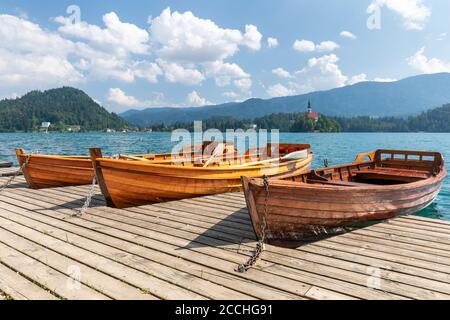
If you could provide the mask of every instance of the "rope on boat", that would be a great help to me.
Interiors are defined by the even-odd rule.
[[[28,163],[29,163],[31,156],[32,155],[28,155],[25,161],[13,175],[1,186],[0,187],[0,193],[1,193],[12,184],[12,183],[23,170]]]
[[[264,211],[262,219],[263,221],[261,231],[261,239],[257,242],[255,250],[253,254],[245,263],[241,264],[236,267],[235,271],[240,273],[244,273],[255,265],[258,260],[259,260],[262,253],[265,249],[265,243],[267,224],[266,218],[268,209],[269,189],[269,181],[268,177],[264,174],[263,179],[265,191],[265,198]]]

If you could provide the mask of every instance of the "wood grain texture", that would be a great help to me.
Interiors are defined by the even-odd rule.
[[[288,176],[301,174],[308,171],[313,157],[312,152],[304,159],[286,161],[275,164],[271,163],[267,164],[234,167],[223,163],[217,166],[201,167],[190,165],[158,164],[148,162],[119,160],[95,157],[96,152],[92,151],[94,164],[100,178],[99,182],[104,195],[110,198],[115,207],[124,208],[159,202],[230,192],[242,191],[241,176],[248,176],[253,177],[266,175],[271,176],[281,174]],[[252,159],[243,159],[248,162]]]
[[[245,261],[252,253],[256,243],[242,193],[228,193],[124,209],[106,208],[104,198],[98,192],[93,198],[92,205],[82,217],[70,217],[84,202],[88,186],[76,186],[38,190],[24,188],[24,177],[18,177],[11,188],[0,194],[0,242],[20,253],[15,259],[9,258],[0,264],[0,290],[15,299],[43,299],[53,298],[92,299],[92,291],[78,289],[71,296],[65,292],[66,278],[59,274],[67,272],[64,263],[76,261],[82,271],[81,283],[89,284],[90,288],[110,298],[121,299],[157,298],[164,299],[192,299],[199,296],[211,299],[447,299],[450,295],[450,282],[448,275],[450,252],[450,225],[442,221],[410,216],[397,218],[338,236],[302,245],[295,249],[282,248],[268,244],[256,266],[244,274],[233,271],[237,264]],[[30,259],[37,262],[38,268],[25,267]],[[44,277],[43,269],[53,272]],[[0,183],[8,179],[0,177]]]
[[[43,155],[31,154],[27,154],[21,149],[16,149],[16,153],[19,164],[21,167],[27,160],[29,157],[28,163],[23,169],[23,173],[30,188],[37,189],[57,187],[77,185],[82,185],[91,184],[94,174],[91,160],[87,157],[70,157]]]
[[[446,173],[443,160],[440,154],[435,153],[392,150],[378,150],[371,161],[318,169],[286,179],[270,179],[267,191],[261,178],[242,177],[247,204],[255,232],[259,238],[262,237],[262,227],[264,218],[267,224],[266,235],[267,239],[274,241],[306,240],[331,233],[343,232],[345,227],[369,221],[388,219],[401,215],[414,214],[429,205],[437,196]],[[386,153],[391,156],[385,158],[379,156]],[[431,160],[423,160],[424,156],[434,158]],[[414,155],[421,160],[411,159]]]

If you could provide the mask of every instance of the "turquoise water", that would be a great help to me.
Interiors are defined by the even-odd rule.
[[[15,147],[21,147],[30,152],[71,155],[76,154],[88,154],[88,147],[102,147],[104,154],[160,152],[169,152],[176,142],[171,142],[171,133],[162,133],[155,132],[151,133],[51,133],[47,134],[39,133],[0,133],[0,160],[10,160],[15,161],[14,151]],[[352,162],[356,154],[380,148],[387,149],[400,149],[438,151],[442,153],[446,159],[450,159],[450,133],[301,133],[281,133],[280,142],[303,143],[308,143],[312,145],[312,149],[315,154],[314,167],[322,167],[324,159],[328,159],[330,165]],[[450,221],[450,178],[447,177],[442,188],[441,192],[434,203],[420,213],[420,215]],[[450,167],[448,161],[447,171]]]

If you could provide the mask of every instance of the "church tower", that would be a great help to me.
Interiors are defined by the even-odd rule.
[[[311,119],[317,122],[320,116],[319,115],[317,112],[313,112],[311,103],[310,99],[308,99],[307,112],[306,117],[308,118],[306,119]]]

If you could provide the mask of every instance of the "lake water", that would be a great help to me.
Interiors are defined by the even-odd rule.
[[[171,133],[164,133],[154,132],[152,133],[51,133],[47,134],[41,133],[0,133],[0,160],[16,161],[14,154],[14,149],[19,146],[29,152],[70,155],[79,154],[88,154],[88,147],[101,147],[104,154],[162,152],[169,152],[176,142],[171,142]],[[446,159],[450,159],[450,133],[280,133],[280,142],[301,143],[308,143],[312,145],[312,149],[315,154],[313,167],[322,167],[324,159],[328,159],[330,165],[352,162],[357,153],[378,149],[399,149],[437,151],[442,153]],[[450,221],[450,178],[447,177],[442,188],[441,192],[434,203],[420,213],[420,215]],[[449,162],[446,162],[447,170],[450,169]]]

